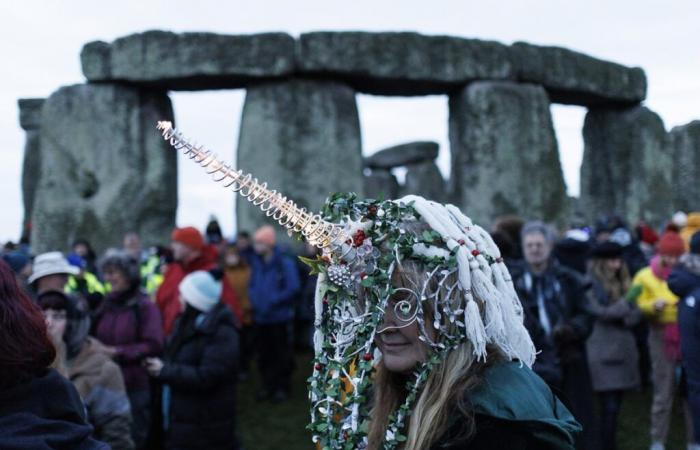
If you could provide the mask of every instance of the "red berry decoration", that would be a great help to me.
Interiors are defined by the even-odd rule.
[[[358,230],[355,234],[352,239],[352,244],[356,247],[358,247],[362,245],[366,237],[366,236],[363,230]]]
[[[471,252],[474,257],[478,256],[480,254],[479,250],[475,249]]]
[[[314,367],[316,371],[318,371],[322,370],[323,366],[322,364],[318,363],[316,363]]]
[[[368,361],[368,362],[372,360],[372,355],[369,353],[365,353],[363,356],[364,361]]]
[[[368,208],[368,215],[372,215],[370,216],[376,215],[377,211],[377,207],[373,205],[369,207]]]
[[[465,245],[465,241],[463,239],[459,239],[458,242],[459,245]]]

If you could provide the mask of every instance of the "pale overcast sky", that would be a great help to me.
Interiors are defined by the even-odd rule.
[[[176,31],[204,31],[231,34],[282,31],[297,35],[305,31],[330,30],[407,31],[497,40],[507,44],[521,40],[539,44],[562,46],[608,60],[646,69],[649,87],[646,105],[661,115],[667,129],[700,118],[700,7],[698,0],[670,1],[594,1],[506,0],[495,2],[422,0],[386,1],[255,1],[147,1],[125,0],[118,2],[91,1],[46,2],[22,1],[1,4],[0,55],[4,65],[0,75],[0,129],[5,137],[0,148],[0,190],[3,200],[0,219],[0,240],[18,239],[22,215],[20,182],[24,135],[18,124],[17,98],[46,97],[60,86],[84,82],[78,57],[83,44],[92,40],[110,41],[125,35],[150,29]],[[399,98],[358,95],[364,154],[370,154],[385,146],[417,139],[437,140],[441,145],[440,166],[448,174],[447,97]],[[179,128],[233,161],[244,94],[243,90],[172,93]],[[204,226],[210,214],[217,214],[227,235],[231,233],[233,220],[232,195],[215,185],[190,162],[180,160],[178,225]],[[582,154],[581,128],[585,112],[584,108],[553,106],[553,114],[565,178],[571,195],[578,195],[578,175]]]

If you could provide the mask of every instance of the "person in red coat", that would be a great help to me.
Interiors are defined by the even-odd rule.
[[[160,310],[163,318],[163,329],[166,337],[170,335],[173,330],[175,321],[182,311],[178,288],[180,283],[186,275],[199,270],[218,272],[218,255],[215,247],[206,245],[202,235],[194,226],[174,229],[171,235],[171,245],[174,261],[166,267],[163,281],[156,294],[156,303]],[[235,293],[229,284],[224,281],[221,299],[233,312],[239,324],[242,317],[242,311]]]

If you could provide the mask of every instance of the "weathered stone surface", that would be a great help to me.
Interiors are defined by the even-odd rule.
[[[439,169],[433,160],[407,166],[407,170],[404,185],[401,190],[401,195],[415,194],[439,202],[444,202],[448,199],[445,182]]]
[[[32,246],[36,253],[52,250],[67,250],[72,241],[80,237],[88,239],[99,253],[109,246],[120,246],[123,233],[134,230],[140,233],[144,246],[167,242],[168,234],[174,225],[177,202],[177,181],[176,154],[161,137],[155,128],[157,120],[172,120],[171,104],[167,96],[122,86],[104,85],[77,85],[60,88],[47,99],[43,109],[41,133],[41,173],[32,216]]]
[[[369,198],[395,199],[400,197],[400,186],[395,176],[389,170],[375,169],[364,176],[364,193]]]
[[[583,132],[584,142],[584,153],[581,171],[581,207],[591,221],[600,214],[618,213],[632,223],[643,220],[654,225],[660,225],[673,213],[671,181],[673,162],[670,152],[665,151],[666,134],[663,123],[659,116],[645,107],[633,107],[624,109],[592,109],[586,115]]]
[[[111,58],[110,53],[111,47],[108,43],[101,41],[93,41],[84,45],[81,51],[80,55],[82,71],[85,77],[91,81],[100,81],[111,80]]]
[[[111,45],[99,42],[88,43],[81,51],[81,61],[84,74],[89,81],[124,81],[154,85],[167,89],[179,89],[188,90],[244,87],[249,81],[291,75],[294,68],[295,41],[286,33],[267,33],[247,35],[222,35],[211,33],[175,33],[163,31],[148,31],[117,39]]]
[[[19,114],[19,120],[21,128],[25,130],[35,130],[40,128],[41,122],[41,112],[45,99],[41,98],[25,98],[18,100]]]
[[[433,161],[438,156],[439,150],[439,144],[431,141],[418,141],[394,146],[381,150],[366,158],[364,162],[365,166],[374,169],[383,169],[388,170],[397,167],[428,161]]]
[[[673,159],[672,184],[673,188],[674,210],[695,211],[700,210],[700,120],[696,120],[685,125],[676,127],[671,130],[668,137],[669,148]]]
[[[22,170],[22,180],[21,180],[24,214],[22,228],[24,234],[29,228],[37,184],[40,178],[40,163],[41,159],[39,130],[41,125],[41,112],[45,99],[41,98],[34,98],[30,99],[18,99],[20,125],[26,132]]]
[[[588,106],[609,103],[631,104],[641,102],[646,96],[646,77],[642,68],[632,68],[611,62],[602,60],[580,53],[560,47],[537,46],[522,42],[511,45],[511,54],[517,73],[518,80],[543,85],[547,90],[553,102]]]
[[[344,80],[361,92],[383,95],[419,95],[445,93],[471,80],[486,79],[513,79],[515,75],[507,46],[496,42],[445,36],[430,36],[409,32],[387,32],[381,33],[359,32],[315,32],[302,34],[299,40],[298,70],[303,74],[326,75]]]
[[[281,82],[272,82],[251,87],[247,92],[243,110],[237,156],[239,168],[252,173],[256,177],[308,209],[318,212],[330,193],[336,191],[352,191],[361,193],[363,185],[360,130],[354,90],[342,84],[325,81],[292,80]],[[257,208],[245,201],[239,200],[237,204],[238,229],[252,231],[268,219]]]
[[[464,212],[478,223],[487,226],[497,216],[515,213],[527,219],[536,218],[548,221],[559,221],[565,216],[568,205],[565,188],[550,111],[550,105],[546,92],[539,86],[506,82],[475,82],[450,98],[450,115],[449,130],[452,158],[450,185],[449,189],[454,201],[462,207]]]

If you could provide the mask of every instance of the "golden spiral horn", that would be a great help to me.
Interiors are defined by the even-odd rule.
[[[306,241],[319,248],[328,248],[333,244],[342,245],[346,240],[340,227],[323,219],[320,215],[311,213],[306,210],[276,191],[267,188],[267,183],[260,182],[249,173],[245,173],[241,170],[235,170],[228,164],[223,161],[213,152],[191,142],[187,139],[168,121],[159,121],[156,128],[161,131],[164,139],[177,150],[181,150],[188,158],[194,161],[206,170],[212,177],[217,182],[239,194],[289,231],[301,234]]]

